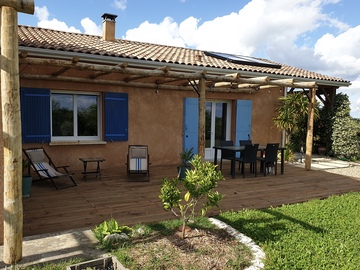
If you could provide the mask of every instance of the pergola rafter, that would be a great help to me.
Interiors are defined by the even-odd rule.
[[[82,62],[75,60],[49,59],[25,57],[27,54],[21,53],[19,64],[28,65],[60,67],[58,71],[54,72],[50,75],[35,75],[20,73],[21,78],[34,79],[43,79],[47,80],[54,79],[68,81],[90,82],[133,86],[144,87],[153,87],[154,82],[139,82],[134,84],[135,81],[139,81],[145,79],[151,79],[156,78],[156,84],[161,85],[164,89],[168,87],[170,91],[175,89],[182,90],[189,90],[189,85],[186,81],[190,80],[198,82],[203,78],[205,85],[213,85],[213,91],[238,93],[239,92],[257,91],[261,87],[283,87],[312,88],[317,86],[316,81],[302,82],[296,82],[294,78],[286,79],[272,79],[268,76],[256,77],[242,77],[240,73],[236,73],[225,75],[219,75],[209,74],[205,71],[195,72],[186,72],[173,70],[168,66],[164,66],[160,68],[152,69],[139,68],[129,67],[128,62],[123,62],[115,66]],[[82,71],[92,71],[95,72],[83,80],[76,77],[65,76],[64,73],[70,69]],[[120,81],[112,82],[111,79],[97,80],[98,77],[110,74],[119,74],[130,75],[125,77]],[[160,82],[159,78],[163,78]],[[175,85],[177,81],[179,85]]]

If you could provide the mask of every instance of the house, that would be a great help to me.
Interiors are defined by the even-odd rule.
[[[213,146],[223,139],[231,139],[236,142],[249,138],[261,144],[269,142],[282,142],[282,133],[273,126],[274,111],[278,104],[278,98],[295,89],[316,89],[317,96],[325,103],[330,103],[339,87],[351,85],[349,81],[258,58],[117,39],[115,33],[116,15],[103,14],[103,36],[96,36],[25,26],[18,26],[21,112],[23,148],[42,146],[52,155],[58,164],[69,164],[73,170],[81,170],[80,157],[102,156],[106,161],[102,165],[103,169],[116,167],[125,171],[128,144],[148,144],[152,166],[180,163],[179,154],[183,148],[194,147],[195,151],[210,160],[214,158]]]

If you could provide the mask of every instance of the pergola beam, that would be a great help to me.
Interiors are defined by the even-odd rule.
[[[198,81],[201,79],[207,81],[215,83],[215,88],[221,87],[225,87],[230,89],[235,88],[254,88],[253,90],[260,86],[267,85],[273,85],[283,87],[310,88],[316,87],[316,82],[294,82],[294,79],[288,79],[270,80],[270,76],[248,78],[244,78],[238,73],[223,75],[215,75],[207,74],[206,71],[194,72],[187,72],[171,71],[168,66],[152,70],[146,69],[128,67],[127,61],[115,66],[110,66],[98,64],[78,62],[68,61],[70,60],[52,59],[26,58],[22,58],[19,60],[19,64],[36,65],[57,66],[65,69],[66,67],[81,70],[96,71],[95,75],[91,75],[89,79],[94,79],[100,76],[112,73],[128,74],[131,76],[123,80],[127,82],[133,81],[149,77],[160,77]]]
[[[306,88],[310,89],[316,87],[317,87],[317,83],[315,82],[296,82],[291,85],[297,88]]]
[[[293,85],[294,83],[294,79],[290,78],[292,79],[283,79],[273,80],[269,82],[269,85],[273,85],[286,86]]]
[[[114,85],[131,87],[161,89],[167,90],[186,91],[194,91],[193,87],[189,85],[186,86],[182,85],[175,85],[167,84],[159,82],[152,83],[132,82],[127,83],[123,81],[109,80],[103,80],[97,79],[91,80],[87,78],[82,78],[59,76],[55,77],[50,75],[40,75],[20,74],[20,79],[31,80],[56,81],[61,81],[79,83],[101,84],[106,85]],[[218,88],[213,90],[220,93],[245,93],[254,92],[257,90],[248,88],[246,89],[219,88]]]
[[[133,75],[131,76],[130,76],[124,79],[125,82],[128,82],[142,79],[147,78],[152,76],[150,75]],[[161,68],[155,69],[156,70],[161,71],[166,74],[166,73],[170,71],[170,67],[166,66]]]
[[[237,88],[238,84],[237,83],[227,82],[216,82],[214,85],[214,87],[219,88],[224,87],[233,88],[233,89]]]
[[[315,88],[310,89],[310,99],[308,111],[307,135],[306,140],[306,146],[305,165],[305,169],[307,170],[311,170],[311,162],[313,143],[314,117],[315,104],[316,100],[315,98],[316,96],[316,90],[318,90],[314,87]]]
[[[112,73],[110,72],[105,72],[100,71],[96,72],[97,73],[91,75],[90,78],[91,79],[96,79],[96,78],[110,74]],[[123,64],[116,65],[122,68],[126,68],[128,64],[126,63],[121,63]]]
[[[252,88],[256,89],[261,86],[259,85],[261,84],[239,84],[237,88],[240,89],[248,88]]]
[[[262,85],[258,87],[258,88],[262,90],[263,89],[280,88],[279,87],[279,85],[274,85],[276,84],[272,85]]]
[[[0,0],[0,10],[1,14],[0,18],[1,54],[1,90],[2,124],[3,156],[3,213],[4,231],[3,260],[5,264],[11,264],[14,268],[16,263],[22,259],[23,221],[22,190],[22,151],[21,128],[20,101],[19,63],[18,32],[18,17],[17,12],[32,14],[34,13],[34,0]]]
[[[0,0],[0,7],[3,6],[11,7],[15,9],[18,12],[30,14],[34,14],[34,0]]]

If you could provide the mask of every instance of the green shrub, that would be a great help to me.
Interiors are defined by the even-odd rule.
[[[306,145],[306,140],[307,120],[309,104],[309,100],[306,95],[302,92],[296,92],[289,94],[285,97],[279,97],[279,105],[276,109],[275,113],[276,115],[273,120],[275,128],[276,127],[280,130],[285,130],[285,144],[294,152],[299,152],[301,148]],[[316,103],[314,113],[314,120],[319,119],[319,114],[318,103]]]
[[[350,117],[350,102],[348,96],[340,93],[336,97],[334,107],[333,127],[332,140],[332,150],[333,154],[337,157],[342,158],[353,160],[358,160],[360,157],[359,150],[360,142],[360,137],[357,135],[360,131],[360,122]]]
[[[95,227],[93,230],[94,235],[98,241],[99,241],[103,248],[110,250],[117,247],[119,244],[124,242],[124,240],[127,240],[129,236],[132,232],[133,231],[130,227],[126,226],[120,226],[116,220],[112,218],[111,219],[103,222]]]
[[[333,122],[334,112],[333,108],[329,105],[321,107],[320,110],[320,117],[314,124],[314,152],[318,152],[318,151],[319,146],[326,147],[326,154],[331,156],[333,155],[332,148],[332,144]]]

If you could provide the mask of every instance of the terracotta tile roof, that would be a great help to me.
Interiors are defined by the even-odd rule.
[[[231,70],[242,73],[241,71],[273,75],[287,76],[291,76],[295,78],[302,78],[310,80],[321,80],[342,83],[349,83],[349,81],[339,78],[328,76],[302,69],[278,63],[266,59],[254,58],[272,64],[281,65],[281,68],[276,68],[239,64],[219,59],[205,54],[204,51],[178,47],[153,44],[148,43],[118,39],[114,41],[104,41],[101,36],[97,36],[75,33],[59,31],[35,27],[25,26],[20,25],[18,34],[19,36],[19,46],[70,52],[74,52],[95,55],[135,59],[158,62],[162,62],[166,64],[174,63],[175,64],[191,66],[199,66]],[[201,57],[201,61],[196,61],[199,54]]]

